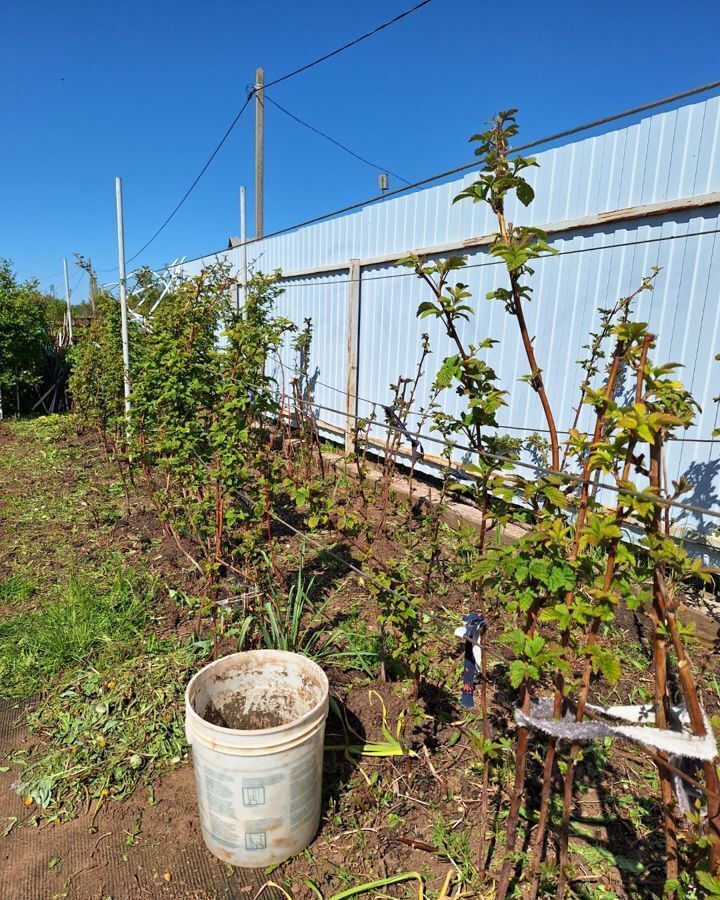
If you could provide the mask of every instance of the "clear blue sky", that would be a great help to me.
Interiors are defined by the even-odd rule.
[[[63,257],[80,251],[100,269],[116,266],[114,176],[124,177],[127,255],[143,245],[182,196],[241,105],[258,65],[264,66],[268,81],[315,58],[413,5],[413,0],[275,0],[214,3],[166,2],[2,1],[0,23],[0,93],[3,125],[0,140],[0,256],[11,258],[22,278],[61,272]],[[434,0],[430,5],[353,49],[277,87],[271,94],[285,107],[369,158],[412,181],[472,159],[467,140],[496,109],[518,106],[523,138],[534,138],[719,78],[720,19],[716,0],[678,2],[484,3],[479,0]],[[377,173],[297,125],[269,104],[266,109],[266,232],[377,194]],[[137,262],[156,266],[182,255],[190,257],[225,246],[228,235],[239,233],[238,186],[243,183],[249,188],[249,233],[252,229],[253,115],[249,108],[197,188],[165,231]],[[70,281],[78,283],[75,302],[86,297],[85,281],[73,267]],[[41,284],[62,293],[62,277],[53,277]],[[508,15],[507,34],[500,17]]]

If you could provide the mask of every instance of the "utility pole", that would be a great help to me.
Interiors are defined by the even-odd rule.
[[[240,228],[241,250],[241,267],[242,289],[242,305],[244,309],[247,304],[247,258],[246,235],[246,191],[244,186],[240,186]]]
[[[263,237],[264,169],[264,94],[263,90],[264,80],[264,68],[256,68],[255,99],[256,118],[255,123],[255,215],[256,223],[255,238]]]
[[[127,434],[129,434],[130,422],[130,370],[127,302],[124,233],[122,193],[122,182],[120,177],[115,177],[118,250],[120,289],[121,321],[121,334],[122,344],[125,408],[125,412],[127,424]]]
[[[71,309],[70,292],[67,260],[65,257],[63,261],[64,267],[64,273],[65,289],[67,312],[67,324],[69,343],[73,344],[73,329]]]

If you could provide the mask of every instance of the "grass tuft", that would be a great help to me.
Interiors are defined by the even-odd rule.
[[[0,619],[0,692],[3,696],[22,699],[29,697],[66,671],[80,668],[91,659],[97,664],[110,657],[118,657],[140,634],[149,617],[149,597],[132,576],[104,569],[95,576],[73,577],[60,591],[59,596],[45,602],[35,609]]]
[[[37,588],[37,583],[33,580],[20,575],[15,575],[0,580],[0,607],[9,607],[21,605],[33,595]]]

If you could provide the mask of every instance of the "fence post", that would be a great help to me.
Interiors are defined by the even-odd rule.
[[[346,393],[345,453],[354,452],[353,439],[358,408],[357,399],[360,311],[360,282],[361,272],[359,259],[350,259],[349,264],[349,284],[347,318]]]

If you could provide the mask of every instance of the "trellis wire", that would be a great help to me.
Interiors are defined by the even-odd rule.
[[[596,483],[592,478],[584,479],[580,476],[569,473],[555,471],[547,467],[515,459],[442,439],[418,431],[413,433],[416,438],[436,443],[449,448],[474,453],[481,457],[511,464],[515,466],[535,471],[542,475],[551,476],[579,485],[587,484],[599,490],[605,489],[620,495],[630,496],[664,508],[675,508],[694,513],[720,519],[720,510],[714,510],[655,496],[641,490],[609,484],[601,482]],[[311,400],[299,400],[283,392],[279,393],[283,398],[321,409],[360,421],[368,421],[365,417],[323,405]],[[400,431],[396,426],[376,420],[372,423],[389,431]],[[367,401],[383,409],[385,405],[379,401]]]

